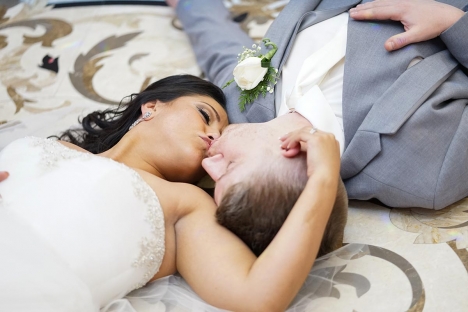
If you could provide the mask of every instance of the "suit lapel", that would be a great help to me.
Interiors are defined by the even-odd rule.
[[[343,179],[349,178],[355,175],[365,167],[380,151],[380,135],[383,134],[391,135],[396,133],[400,128],[411,116],[429,97],[434,91],[458,69],[459,65],[457,61],[453,58],[448,50],[443,50],[427,58],[405,71],[375,103],[370,110],[362,123],[351,140],[342,157],[342,167],[341,174]]]
[[[271,25],[264,37],[268,38],[278,46],[278,50],[272,60],[272,66],[279,69],[279,65],[287,48],[291,42],[293,42],[298,30],[300,24],[305,13],[315,9],[321,0],[313,0],[309,1],[299,0],[291,0],[285,7]]]
[[[377,101],[407,69],[409,62],[415,57],[426,58],[447,48],[439,38],[433,39],[429,41],[413,44],[398,51],[388,52],[384,49],[384,42],[393,35],[403,32],[403,27],[400,22],[384,21],[380,22],[364,21],[357,21],[350,19],[348,25],[348,31],[346,57],[343,86],[343,111],[345,138],[345,146],[348,146],[370,110]],[[445,2],[460,8],[466,5],[466,0],[446,0],[440,2]],[[363,4],[372,0],[362,0]]]
[[[273,42],[277,44],[278,50],[272,60],[272,65],[280,70],[287,58],[295,40],[297,33],[313,25],[342,13],[361,2],[361,0],[328,0],[323,1],[317,0],[291,0],[275,20],[269,28],[265,36]],[[320,9],[315,11],[315,9]]]
[[[384,134],[395,134],[403,124],[419,107],[448,77],[452,75],[459,65],[448,50],[443,50],[423,60],[403,73],[400,77],[376,102],[359,128],[359,130],[377,132]],[[386,122],[382,123],[381,116],[385,116]],[[405,90],[413,90],[409,93]]]
[[[281,70],[289,55],[298,32],[313,25],[342,13],[359,3],[362,0],[326,0],[322,1],[318,0],[291,0],[278,16],[269,28],[265,36],[277,45],[278,49],[271,62],[273,67],[278,68],[278,74],[281,74]],[[247,118],[250,122],[262,122],[272,119],[275,115],[275,95],[267,93],[266,97],[259,97],[248,109],[246,114]],[[263,52],[269,50],[262,45]],[[320,11],[312,11],[316,9],[320,9]],[[259,120],[259,116],[265,116]],[[279,83],[276,88],[281,87]]]
[[[358,173],[379,154],[381,142],[380,134],[391,135],[397,132],[400,128],[433,92],[438,87],[457,70],[457,63],[450,54],[439,38],[411,45],[398,51],[388,52],[383,48],[385,41],[390,37],[403,31],[402,24],[394,22],[361,22],[350,19],[348,26],[348,34],[343,89],[343,116],[345,136],[345,151],[342,157],[341,175],[343,179],[350,178]],[[422,57],[423,60],[407,70],[408,63],[415,57]]]
[[[321,0],[313,0],[309,1],[299,0],[291,0],[280,13],[269,28],[265,36],[267,38],[277,45],[278,49],[271,61],[272,67],[279,68],[280,61],[281,61],[290,41],[294,40],[297,30],[296,26],[304,13],[315,9],[320,1]],[[246,106],[247,112],[245,113],[248,122],[264,122],[272,119],[276,116],[275,103],[275,98],[274,93],[267,93],[265,97],[260,96],[250,105]],[[261,43],[263,53],[269,50]],[[280,85],[279,83],[275,89]]]
[[[296,26],[296,28],[293,34],[293,38],[289,42],[289,43],[286,47],[279,65],[279,70],[281,70],[288,57],[293,45],[296,35],[301,31],[313,25],[333,17],[338,15],[348,10],[360,2],[360,0],[354,0],[335,8],[331,8],[323,11],[318,10],[309,12],[307,12],[301,17],[300,21]]]

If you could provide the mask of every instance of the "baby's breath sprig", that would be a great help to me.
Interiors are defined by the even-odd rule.
[[[255,56],[259,57],[262,55],[255,55],[261,51],[261,46],[259,45],[253,44],[252,47],[252,49],[249,49],[243,46],[244,50],[242,53],[238,54],[238,64],[247,58],[251,57],[255,57]]]
[[[273,93],[278,78],[277,76],[278,70],[271,66],[271,59],[277,51],[277,46],[267,38],[262,40],[265,46],[272,49],[264,55],[260,54],[261,47],[253,44],[251,49],[243,47],[244,51],[238,54],[238,64],[234,70],[234,78],[226,83],[223,87],[223,89],[230,85],[235,80],[241,91],[239,101],[239,106],[241,111],[244,111],[246,105],[251,103],[261,94],[265,97],[268,92]]]

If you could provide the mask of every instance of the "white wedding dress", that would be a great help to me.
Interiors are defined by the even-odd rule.
[[[164,255],[164,216],[157,196],[134,170],[110,159],[72,150],[53,140],[29,137],[15,141],[0,151],[0,170],[10,171],[10,177],[0,184],[0,228],[0,311],[79,312],[99,311],[104,312],[217,312],[221,310],[211,306],[198,297],[184,280],[178,275],[169,276],[145,285],[158,270]],[[342,291],[343,270],[352,260],[368,253],[366,245],[351,244],[317,260],[304,285],[288,311],[351,311],[349,303],[336,301]],[[356,293],[351,290],[351,298]]]
[[[164,255],[164,216],[158,199],[153,191],[134,170],[110,159],[72,150],[53,140],[34,138],[25,138],[13,142],[0,152],[0,170],[10,171],[10,177],[0,184],[0,272],[0,311],[97,311],[109,303],[146,284],[158,271]]]

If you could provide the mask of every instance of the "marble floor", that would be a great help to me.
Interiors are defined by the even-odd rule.
[[[201,76],[189,43],[171,9],[163,6],[112,5],[53,8],[42,0],[25,1],[1,1],[0,6],[0,149],[15,139],[30,135],[45,137],[77,125],[77,118],[91,111],[115,105],[125,96],[138,91],[157,79],[173,74],[186,73]],[[327,291],[316,297],[306,311],[390,311],[460,312],[468,311],[468,198],[449,207],[436,211],[415,208],[391,209],[368,202],[351,201],[345,235],[346,246],[334,253],[318,260],[313,270],[324,273],[331,281]],[[275,0],[231,0],[225,2],[243,29],[256,39],[261,38],[271,22],[288,1]],[[161,311],[182,311],[182,309],[162,307]]]

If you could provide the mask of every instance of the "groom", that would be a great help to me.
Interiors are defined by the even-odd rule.
[[[383,0],[365,3],[351,10],[349,20],[346,12],[361,1],[351,0],[291,0],[271,26],[265,37],[277,44],[278,50],[272,59],[272,66],[278,69],[280,78],[272,93],[259,97],[242,112],[238,107],[239,90],[234,83],[225,89],[228,100],[228,114],[232,123],[258,123],[236,131],[237,140],[245,139],[235,147],[241,153],[247,152],[243,142],[251,140],[260,125],[288,111],[302,109],[309,103],[313,108],[312,113],[300,113],[316,127],[333,133],[343,146],[341,173],[350,199],[365,199],[376,198],[387,205],[395,207],[413,206],[440,209],[468,195],[468,112],[465,108],[468,101],[468,15],[463,12],[468,6],[467,0],[444,0],[448,4],[427,0]],[[231,19],[221,0],[181,0],[175,9],[191,41],[199,64],[209,79],[221,86],[230,80],[243,46],[251,47],[252,41]],[[226,190],[238,181],[244,181],[255,171],[240,168],[233,159],[224,159],[232,168],[222,169],[237,177],[221,187]],[[256,145],[258,162],[268,165],[269,153],[262,146],[270,143],[264,140]],[[218,162],[228,154],[215,146],[211,152]],[[281,165],[275,165],[275,170],[287,170]],[[262,45],[262,53],[270,50]],[[218,146],[226,140],[220,138]]]
[[[283,158],[278,150],[278,136],[306,125],[333,133],[340,144],[342,153],[341,176],[345,183],[349,198],[364,200],[375,198],[392,207],[420,207],[440,209],[468,195],[468,110],[464,110],[468,102],[468,17],[466,0],[446,0],[442,3],[429,0],[381,0],[357,5],[361,0],[291,0],[271,25],[265,37],[279,47],[271,62],[278,70],[279,81],[265,97],[261,96],[242,110],[238,107],[240,92],[235,83],[224,89],[228,100],[227,109],[230,121],[237,124],[230,125],[212,146],[203,166],[216,182],[215,198],[219,206],[217,219],[251,246],[257,231],[248,231],[252,224],[243,226],[249,219],[261,228],[265,213],[278,210],[274,208],[282,199],[283,191],[301,180],[300,171],[305,172],[304,162]],[[230,80],[243,46],[251,48],[253,42],[233,21],[221,0],[166,0],[174,8],[192,44],[199,64],[209,80],[221,86]],[[266,54],[270,50],[262,44],[261,52]]]

